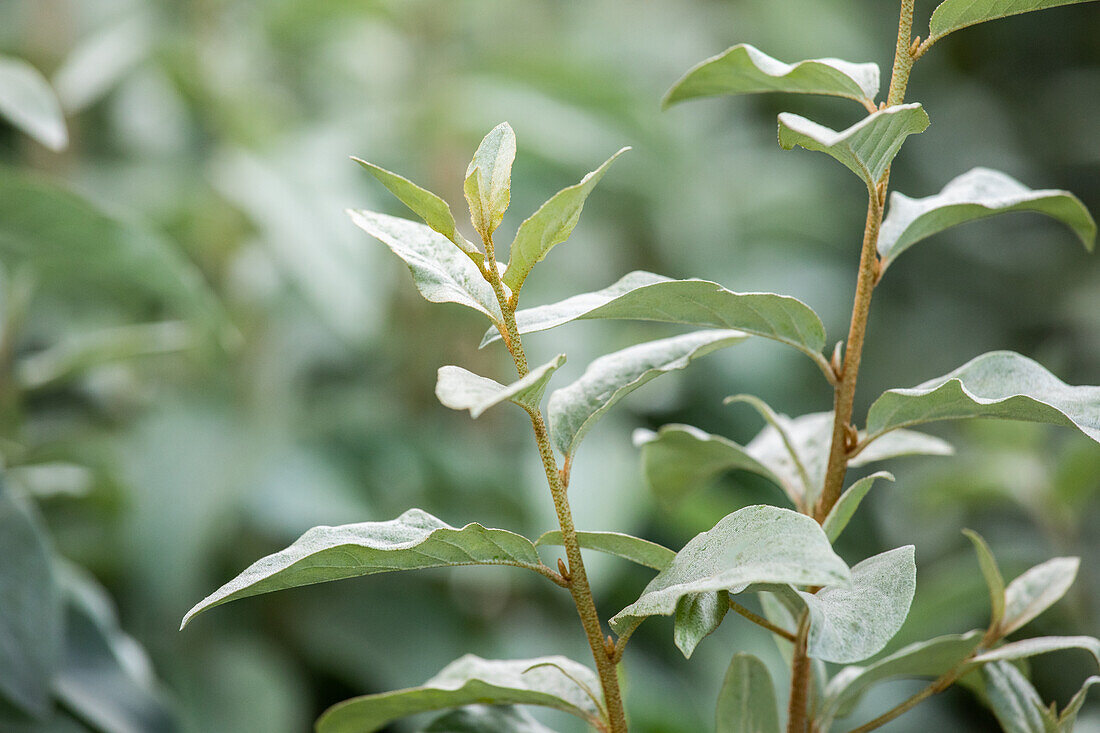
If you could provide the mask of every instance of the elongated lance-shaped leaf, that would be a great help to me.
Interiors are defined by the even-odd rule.
[[[670,564],[676,553],[672,550],[656,543],[626,534],[606,531],[580,531],[576,533],[579,545],[584,549],[590,549],[631,561],[637,564],[660,571]],[[536,547],[545,546],[563,546],[563,538],[560,530],[551,530],[540,536],[534,543]]]
[[[482,377],[458,366],[444,366],[438,370],[436,394],[442,405],[455,410],[468,409],[473,418],[479,417],[486,409],[506,401],[510,401],[526,409],[537,410],[550,378],[566,359],[565,354],[560,354],[552,360],[531,370],[528,374],[507,386],[486,377]]]
[[[57,96],[47,81],[37,69],[21,59],[0,55],[0,117],[7,120],[43,145],[55,151],[63,150],[68,145],[68,136],[64,118]]]
[[[975,168],[949,182],[939,194],[915,199],[896,192],[891,193],[888,212],[880,228],[877,249],[885,267],[915,243],[954,226],[1008,212],[1034,212],[1044,214],[1060,221],[1070,227],[1088,250],[1092,250],[1097,230],[1095,222],[1083,203],[1070,192],[1059,190],[1032,190],[1005,174],[985,168]]]
[[[809,306],[792,297],[766,293],[734,293],[715,283],[702,280],[675,280],[643,271],[634,271],[603,290],[577,295],[557,303],[521,310],[516,313],[516,323],[521,334],[545,330],[576,320],[605,319],[641,320],[683,324],[702,327],[735,329],[785,343],[807,354],[826,371],[830,367],[821,353],[826,343],[825,331],[820,319]],[[500,339],[499,334],[494,328],[484,335],[481,347]]]
[[[822,527],[831,542],[835,542],[849,522],[862,501],[877,479],[895,480],[894,476],[888,472],[878,472],[855,481],[848,489],[846,489],[842,494],[822,523]]]
[[[869,688],[876,684],[890,679],[916,677],[936,678],[964,662],[977,648],[981,641],[982,631],[973,631],[960,635],[949,635],[909,645],[867,666],[849,666],[844,668],[833,677],[827,685],[821,712],[818,718],[821,729],[827,731],[834,718],[845,717],[851,713]]]
[[[472,223],[480,235],[488,240],[499,225],[510,202],[510,183],[511,169],[516,153],[516,140],[514,132],[508,123],[504,122],[489,132],[480,144],[468,167],[464,184],[464,194],[469,205]]]
[[[470,705],[440,716],[423,729],[422,733],[553,733],[555,732],[541,724],[522,708],[502,705]]]
[[[691,594],[681,597],[678,601],[674,615],[674,643],[686,658],[690,658],[702,639],[716,631],[729,610],[729,598],[726,591]]]
[[[528,539],[506,530],[490,529],[474,522],[458,529],[419,509],[410,509],[394,520],[312,528],[286,549],[261,559],[192,608],[183,619],[182,628],[197,614],[216,606],[245,597],[300,586],[391,571],[467,565],[510,565],[541,572],[545,570],[534,546]]]
[[[1086,679],[1082,686],[1062,711],[1059,716],[1059,733],[1072,733],[1076,723],[1076,717],[1085,701],[1089,690],[1095,685],[1100,684],[1100,676],[1094,675]]]
[[[444,709],[479,703],[535,705],[558,709],[595,724],[602,718],[599,708],[577,681],[594,691],[599,689],[598,678],[589,668],[565,657],[554,656],[523,660],[488,660],[472,655],[466,655],[452,663],[422,686],[384,693],[353,698],[330,707],[316,722],[316,733],[371,733],[382,728],[391,721],[417,713]]]
[[[511,245],[509,262],[502,280],[514,292],[518,292],[534,265],[543,259],[554,246],[567,240],[577,224],[586,199],[614,161],[630,148],[622,148],[595,170],[586,175],[579,183],[561,190],[547,201],[533,214],[521,224]]]
[[[934,11],[931,17],[929,41],[934,42],[954,31],[983,22],[1029,12],[1065,5],[1087,2],[1090,0],[945,0]]]
[[[716,710],[716,733],[780,733],[777,703],[773,683],[766,665],[754,655],[739,652],[733,657],[725,675],[719,694]]]
[[[1053,714],[1043,703],[1038,693],[1019,669],[1007,662],[999,662],[986,665],[981,671],[989,705],[1004,733],[1049,733],[1057,729],[1057,724]]]
[[[1031,568],[1009,583],[1005,591],[1005,608],[999,635],[1005,636],[1021,628],[1063,597],[1075,580],[1081,559],[1074,557],[1062,557],[1052,559]]]
[[[805,585],[843,584],[851,577],[847,566],[833,551],[824,533],[814,520],[797,512],[770,506],[750,506],[726,516],[711,529],[698,535],[688,542],[668,567],[649,583],[637,601],[621,611],[609,623],[616,632],[630,625],[634,620],[654,615],[673,615],[680,599],[686,595],[727,590],[738,593],[752,583],[771,583]]]
[[[988,589],[991,605],[991,614],[990,627],[995,628],[1000,626],[1005,611],[1005,584],[994,555],[985,540],[977,533],[972,530],[964,529],[963,534],[973,543],[978,559],[980,568]]]
[[[779,116],[779,144],[786,150],[798,145],[806,149],[826,153],[847,167],[863,180],[870,189],[874,188],[908,136],[925,130],[929,123],[928,117],[919,103],[888,107],[872,114],[843,131],[838,132],[797,115],[782,112]]]
[[[1094,441],[1100,442],[1100,386],[1068,386],[1036,362],[1013,352],[999,351],[982,355],[946,375],[925,382],[911,389],[888,390],[872,404],[868,414],[867,432],[873,437],[897,428],[938,420],[969,418],[994,418],[1045,423],[1075,427]]]
[[[640,430],[635,432],[634,443],[642,448],[643,467],[648,483],[658,496],[675,500],[703,487],[720,473],[730,470],[746,470],[767,478],[785,491],[796,506],[810,504],[815,497],[804,497],[801,477],[776,429],[769,424],[746,447],[688,425],[665,425],[656,433]],[[809,414],[792,419],[779,415],[816,491],[823,482],[831,434],[832,412]],[[870,444],[849,461],[850,466],[857,467],[894,457],[919,454],[946,455],[952,452],[951,446],[938,438],[913,431],[890,433]]]
[[[915,592],[916,568],[914,559],[915,547],[909,545],[874,556],[852,567],[850,582],[838,587],[827,586],[815,594],[797,591],[809,610],[810,624],[807,651],[808,656],[830,662],[849,663],[863,660],[881,651],[897,632],[906,619]]]
[[[348,214],[356,225],[383,243],[407,264],[417,289],[426,300],[438,303],[448,302],[461,304],[482,312],[495,322],[502,322],[503,318],[492,287],[470,259],[455,249],[451,241],[427,226],[403,219],[364,210],[349,210]]]
[[[973,663],[980,664],[995,661],[1007,661],[1027,658],[1055,651],[1074,649],[1081,649],[1089,652],[1100,667],[1100,640],[1087,636],[1052,636],[1031,638],[1005,644],[992,650],[986,651],[974,657]]]
[[[789,64],[779,61],[749,44],[738,44],[717,55],[702,61],[687,72],[665,95],[662,105],[666,108],[678,102],[699,97],[774,92],[837,96],[871,104],[878,91],[880,72],[876,63],[854,63],[832,58],[811,59]]]
[[[639,387],[664,373],[685,368],[692,360],[745,340],[747,335],[730,329],[698,332],[640,344],[600,357],[593,361],[577,381],[552,393],[547,406],[552,441],[563,455],[571,456],[587,432],[614,404]]]
[[[432,229],[445,237],[478,264],[484,263],[484,254],[473,244],[467,240],[457,231],[454,217],[447,203],[441,198],[403,177],[364,160],[354,157],[352,159],[367,170],[405,205],[418,216]]]

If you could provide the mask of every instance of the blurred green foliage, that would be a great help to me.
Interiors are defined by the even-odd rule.
[[[886,64],[893,50],[896,6],[876,0],[617,1],[241,0],[11,0],[0,6],[0,52],[28,60],[52,80],[66,112],[71,145],[55,154],[7,125],[0,129],[0,263],[4,272],[0,388],[0,451],[19,511],[41,516],[45,541],[82,570],[66,570],[69,655],[113,639],[117,658],[145,660],[117,630],[104,585],[123,629],[145,648],[158,682],[129,665],[136,728],[111,727],[59,692],[66,719],[48,730],[301,732],[326,705],[356,694],[418,684],[466,651],[493,658],[588,653],[566,598],[502,568],[374,577],[251,599],[175,631],[185,609],[252,560],[286,545],[309,526],[389,518],[417,505],[456,525],[475,520],[534,536],[552,526],[552,510],[518,412],[491,413],[477,423],[441,407],[431,394],[438,365],[459,362],[487,375],[508,365],[499,344],[477,352],[482,322],[457,308],[430,309],[412,292],[403,266],[346,220],[347,206],[406,213],[347,156],[365,156],[459,202],[466,158],[485,131],[507,118],[520,139],[511,210],[527,212],[625,144],[634,146],[590,198],[567,257],[553,253],[526,286],[527,305],[604,287],[634,268],[715,280],[732,289],[789,292],[819,311],[834,341],[845,332],[864,210],[862,186],[829,160],[781,151],[775,143],[775,99],[739,97],[660,112],[660,96],[696,60],[745,40],[784,60],[827,55]],[[902,543],[918,545],[918,592],[910,619],[890,647],[983,624],[987,601],[963,526],[987,536],[1008,577],[1054,554],[1083,556],[1078,585],[1028,634],[1097,633],[1100,618],[1100,453],[1082,436],[1026,425],[967,423],[937,428],[961,449],[958,459],[908,459],[893,468],[899,481],[874,493],[837,546],[850,562]],[[1007,348],[1035,356],[1070,384],[1100,382],[1100,265],[1053,221],[1011,215],[954,230],[909,254],[876,295],[857,411],[885,388],[917,384],[988,350]],[[926,106],[933,126],[903,149],[894,179],[900,192],[923,197],[975,165],[994,166],[1035,187],[1065,187],[1100,212],[1100,11],[1088,5],[991,23],[944,40],[921,62],[908,95]],[[754,343],[702,363],[663,392],[641,391],[594,433],[576,459],[571,491],[579,527],[627,531],[677,547],[730,511],[761,498],[764,482],[736,474],[674,509],[659,507],[644,488],[629,430],[677,420],[745,440],[759,428],[750,412],[721,406],[725,394],[754,391],[785,412],[830,407],[812,364],[774,345]],[[627,657],[626,695],[637,731],[687,733],[709,729],[718,685],[734,648],[779,661],[764,631],[729,622],[686,663],[672,645],[670,622],[643,626]],[[995,724],[962,690],[950,691],[882,730],[993,730]],[[655,327],[590,322],[571,325],[569,371]],[[594,585],[602,613],[609,616],[635,598],[647,576],[630,565],[592,556]],[[1073,655],[1031,665],[1040,693],[1063,704],[1090,670]],[[837,127],[861,113],[834,99],[797,99],[783,104]],[[893,683],[878,689],[862,710],[881,710],[920,683]],[[560,351],[552,336],[532,336],[532,364]],[[1079,730],[1100,730],[1096,704],[1082,714]],[[498,240],[508,241],[522,217],[511,214]],[[918,3],[917,27],[924,28],[931,3]]]

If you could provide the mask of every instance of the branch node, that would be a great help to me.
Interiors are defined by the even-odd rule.
[[[568,568],[562,559],[558,558],[557,562],[558,572],[567,583],[571,582],[572,578]]]
[[[834,347],[830,362],[831,367],[837,382],[841,381],[843,377],[843,353],[842,351],[843,341],[838,341]]]
[[[614,661],[616,656],[616,645],[611,635],[607,635],[604,641],[604,650],[609,660]]]

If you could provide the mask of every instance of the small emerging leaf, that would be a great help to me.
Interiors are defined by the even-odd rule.
[[[552,393],[547,408],[552,441],[564,456],[573,456],[579,443],[599,418],[627,394],[664,373],[685,368],[695,359],[745,340],[747,336],[739,331],[717,330],[697,332],[640,344],[600,357],[593,361],[577,381]]]
[[[929,41],[934,42],[954,31],[983,22],[1010,16],[1043,9],[1089,1],[1090,0],[945,0],[936,8],[931,17]]]
[[[622,558],[643,566],[660,571],[667,567],[675,556],[675,552],[661,545],[630,535],[615,532],[577,531],[578,544],[583,548],[597,551]],[[563,542],[561,530],[553,530],[545,533],[536,540],[535,546],[562,546]]]
[[[981,672],[990,706],[1004,733],[1048,733],[1056,729],[1056,723],[1051,712],[1044,705],[1040,696],[1023,674],[1014,666],[1006,662],[1000,662],[986,665]]]
[[[64,118],[57,96],[47,81],[37,69],[21,59],[0,55],[0,115],[43,145],[55,151],[63,150],[68,144],[68,136]]]
[[[630,148],[622,148],[595,170],[588,174],[578,183],[560,191],[543,204],[535,213],[521,224],[511,246],[509,262],[502,281],[514,292],[518,292],[534,265],[545,257],[554,246],[568,239],[578,221],[585,202],[588,196],[613,162]]]
[[[407,264],[417,289],[426,300],[437,303],[451,302],[467,306],[483,313],[495,322],[503,322],[499,306],[492,288],[472,261],[454,249],[450,241],[430,227],[400,218],[363,210],[349,210],[348,214],[356,225],[386,245]]]
[[[732,659],[720,689],[716,711],[716,733],[780,733],[777,703],[773,683],[767,668],[757,657],[746,653],[737,653]]]
[[[432,229],[447,238],[469,256],[475,263],[482,264],[485,256],[457,231],[454,217],[447,203],[439,197],[405,178],[366,161],[353,157],[352,159],[368,171],[404,204],[418,216]]]
[[[783,63],[748,44],[738,44],[720,54],[705,60],[691,69],[669,90],[663,101],[664,108],[688,99],[713,96],[771,92],[778,92],[838,96],[870,103],[879,90],[879,67],[873,63],[854,63],[832,58],[811,59],[791,64]]]
[[[598,678],[589,668],[565,657],[555,656],[524,660],[486,660],[474,655],[467,655],[452,663],[422,686],[384,693],[353,698],[330,707],[316,722],[316,733],[370,733],[397,719],[418,713],[480,703],[536,705],[558,709],[594,723],[600,720],[600,711],[577,681],[594,690],[599,690]]]
[[[486,409],[506,401],[510,401],[526,409],[537,410],[552,374],[567,360],[564,354],[560,354],[552,360],[531,370],[527,375],[506,386],[488,378],[482,377],[458,366],[443,366],[438,371],[436,394],[442,405],[455,410],[468,409],[473,419],[479,417]]]
[[[711,529],[698,535],[688,542],[671,563],[648,584],[639,599],[612,618],[609,625],[617,632],[638,619],[654,615],[673,615],[681,598],[692,594],[728,590],[735,593],[754,583],[770,583],[804,585],[843,584],[850,576],[848,568],[834,552],[819,525],[809,517],[792,511],[769,506],[750,506],[726,516]]]
[[[509,124],[505,121],[489,132],[480,144],[468,167],[464,184],[464,194],[469,205],[472,223],[480,235],[488,240],[499,225],[510,202],[510,183],[511,169],[516,153],[516,138]]]
[[[1025,625],[1063,597],[1075,580],[1081,559],[1074,557],[1063,557],[1049,560],[1026,571],[1008,584],[1005,594],[1005,610],[1000,632],[1003,637],[1012,633]]]
[[[906,619],[915,592],[916,570],[914,559],[915,547],[909,545],[874,556],[852,567],[850,583],[835,587],[826,586],[815,594],[797,591],[809,610],[811,624],[808,638],[807,655],[830,662],[847,663],[861,661],[879,652],[892,639]]]
[[[1084,703],[1088,692],[1093,685],[1100,684],[1100,676],[1093,675],[1086,679],[1082,686],[1062,711],[1059,717],[1059,733],[1072,733],[1074,729],[1077,715]]]
[[[868,414],[868,432],[873,436],[901,427],[939,420],[970,418],[995,418],[1036,422],[1075,427],[1094,441],[1100,442],[1100,387],[1067,385],[1034,361],[1013,352],[1001,351],[982,355],[946,375],[928,381],[914,388],[888,390],[873,403]]]
[[[797,115],[786,113],[779,114],[779,140],[781,147],[788,150],[797,145],[807,149],[826,153],[850,169],[873,190],[907,137],[912,134],[923,132],[929,125],[928,117],[919,103],[888,107],[872,114],[843,131],[837,132]]]
[[[876,479],[885,479],[892,482],[896,480],[893,475],[887,472],[878,472],[855,481],[849,488],[844,491],[822,523],[822,527],[831,542],[835,542],[854,514],[860,504],[873,485]]]
[[[877,249],[885,267],[915,243],[954,226],[1008,212],[1036,212],[1055,218],[1070,227],[1088,250],[1092,250],[1097,228],[1094,220],[1082,202],[1070,192],[1058,190],[1031,190],[1005,174],[984,168],[975,168],[949,182],[939,194],[917,199],[895,192],[891,194],[888,214],[882,222],[877,245]]]
[[[990,629],[999,627],[1004,616],[1005,608],[1005,586],[1003,578],[995,559],[988,545],[980,535],[970,529],[964,529],[963,533],[973,544],[977,553],[979,564],[989,592],[991,603],[991,614]]]
[[[509,565],[540,571],[542,563],[533,544],[523,536],[504,530],[486,528],[474,522],[458,529],[419,509],[410,509],[394,520],[312,528],[286,549],[261,559],[192,608],[183,619],[181,629],[197,614],[216,606],[245,597],[300,586],[391,571],[466,565]]]

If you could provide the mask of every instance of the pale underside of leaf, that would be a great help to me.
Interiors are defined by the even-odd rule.
[[[31,137],[52,150],[59,151],[68,145],[68,135],[63,114],[57,96],[47,81],[37,69],[21,59],[0,55],[0,117],[6,119]]]
[[[954,31],[983,22],[1038,10],[1090,1],[1088,0],[944,0],[934,11],[930,20],[930,33],[929,40],[933,42]]]
[[[1092,250],[1096,233],[1096,223],[1082,202],[1070,192],[1059,190],[1032,190],[1005,174],[985,168],[975,168],[949,182],[939,194],[915,199],[896,192],[891,194],[888,214],[882,222],[876,247],[885,267],[915,243],[954,226],[1007,212],[1034,212],[1044,214],[1060,221],[1070,227],[1088,250]]]
[[[589,549],[622,558],[643,566],[660,571],[670,564],[676,553],[672,550],[656,543],[626,534],[606,531],[577,531],[578,544],[584,549]],[[563,538],[560,530],[551,530],[540,536],[534,543],[536,547],[547,546],[563,546]]]
[[[1081,559],[1074,557],[1054,558],[1029,569],[1008,584],[1005,593],[1005,609],[1000,631],[1002,636],[1011,634],[1032,620],[1063,597],[1075,580]]]
[[[637,619],[655,615],[673,615],[680,600],[686,595],[727,590],[738,593],[752,583],[769,583],[803,585],[824,585],[845,583],[850,576],[847,566],[834,552],[819,525],[809,517],[789,510],[768,506],[751,506],[728,515],[711,529],[698,535],[686,544],[669,566],[649,583],[637,601],[618,613],[609,623],[617,633]]]
[[[422,733],[555,733],[551,729],[541,724],[522,708],[503,705],[470,705],[440,716],[423,729]]]
[[[843,586],[822,588],[817,594],[798,591],[810,614],[810,628],[806,653],[811,657],[837,663],[851,663],[863,660],[881,651],[900,629],[908,614],[916,586],[915,547],[909,545],[874,556],[852,567],[850,581]]]
[[[821,365],[829,366],[821,353],[826,341],[825,331],[820,319],[809,306],[792,297],[766,293],[734,293],[715,283],[702,280],[674,280],[643,271],[634,271],[603,290],[577,295],[557,303],[521,310],[516,313],[516,323],[521,334],[545,330],[576,320],[602,319],[644,320],[714,328],[734,329],[785,343],[805,353]],[[498,331],[490,330],[482,339],[482,347],[500,338]]]
[[[925,130],[929,123],[928,117],[919,103],[887,107],[868,116],[845,130],[838,132],[797,115],[782,112],[779,116],[779,140],[781,147],[788,150],[797,145],[807,149],[826,153],[847,167],[863,180],[870,189],[874,188],[908,136]]]
[[[493,235],[510,203],[510,183],[511,169],[516,153],[516,140],[514,132],[508,123],[504,122],[489,132],[482,141],[468,167],[464,184],[464,193],[470,208],[471,220],[476,230],[487,239]]]
[[[879,90],[879,67],[873,63],[853,63],[833,58],[810,59],[791,64],[783,63],[748,44],[739,44],[696,65],[674,84],[663,100],[664,107],[689,99],[709,96],[777,92],[838,96],[870,104]]]
[[[1100,640],[1087,636],[1076,636],[1031,638],[1005,644],[989,651],[984,652],[974,657],[973,662],[977,664],[995,661],[1007,661],[1027,658],[1055,651],[1078,649],[1088,651],[1100,667]]]
[[[549,398],[547,408],[552,442],[564,456],[571,456],[587,432],[611,407],[632,391],[662,374],[687,367],[690,362],[715,351],[744,341],[748,336],[738,331],[715,330],[698,332],[639,344],[598,358],[592,362],[577,381],[552,393]]]
[[[511,246],[509,262],[502,280],[514,292],[518,292],[534,265],[543,260],[552,248],[568,238],[577,224],[586,199],[614,161],[630,148],[622,148],[595,170],[587,174],[579,183],[561,190],[542,205],[539,209],[520,225]]]
[[[873,437],[897,428],[938,420],[970,418],[993,418],[1037,422],[1075,427],[1091,439],[1100,442],[1100,387],[1067,385],[1036,362],[1013,352],[1002,351],[984,354],[946,375],[928,381],[914,388],[889,390],[877,399],[868,412],[868,431]]]
[[[1043,704],[1041,697],[1022,673],[1014,666],[1006,662],[998,662],[985,665],[981,671],[989,704],[1004,733],[1049,733],[1055,729],[1053,715]]]
[[[527,375],[508,385],[503,385],[491,379],[477,375],[458,366],[444,366],[438,370],[436,394],[442,405],[455,410],[468,410],[473,418],[477,418],[488,408],[506,401],[510,401],[526,409],[537,410],[552,374],[566,361],[565,354],[560,354],[552,360],[531,370]]]
[[[477,267],[465,254],[455,248],[452,242],[425,225],[391,216],[363,210],[348,210],[349,214],[355,224],[387,246],[408,265],[417,289],[426,300],[438,303],[448,302],[461,304],[482,312],[495,322],[503,321],[494,292]]]
[[[859,479],[844,491],[822,523],[822,527],[831,542],[835,542],[849,522],[862,501],[877,479],[885,479],[892,482],[896,479],[889,472],[878,472]]]
[[[773,683],[766,665],[754,655],[739,652],[733,657],[725,675],[719,694],[716,710],[716,733],[780,733],[777,703]]]
[[[533,544],[526,538],[505,530],[486,528],[474,522],[458,529],[419,509],[411,509],[394,520],[312,528],[286,549],[261,559],[192,608],[183,619],[182,628],[197,614],[215,606],[249,596],[305,585],[392,571],[463,565],[510,565],[543,572],[544,568]]]
[[[332,706],[316,722],[317,733],[370,733],[397,719],[418,713],[481,703],[535,705],[558,709],[594,723],[600,720],[600,711],[577,681],[594,690],[599,690],[598,678],[589,668],[565,657],[555,656],[524,660],[486,660],[473,655],[467,655],[451,663],[423,686],[351,699]]]

